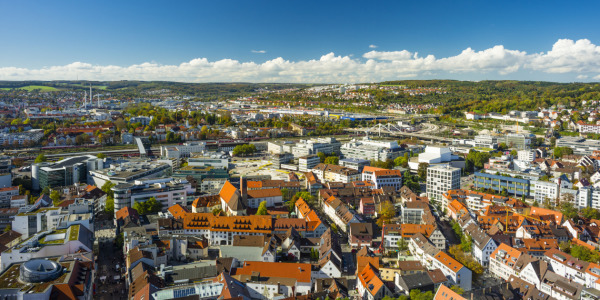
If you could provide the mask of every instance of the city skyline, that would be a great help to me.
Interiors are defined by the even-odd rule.
[[[47,3],[34,1],[0,4],[0,9],[10,13],[0,20],[0,31],[5,41],[0,49],[0,80],[154,80],[196,82],[263,82],[342,83],[411,79],[493,80],[497,79],[555,81],[563,82],[600,80],[600,44],[599,21],[592,15],[599,5],[591,2],[575,6],[515,2],[499,4],[494,3],[446,2],[408,3],[384,2],[373,5],[356,2],[320,2],[284,3],[264,1],[252,2],[202,3],[182,1],[167,5],[157,2],[104,3],[100,5],[72,2]]]

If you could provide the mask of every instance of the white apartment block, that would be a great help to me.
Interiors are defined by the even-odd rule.
[[[518,160],[528,162],[533,162],[536,158],[536,153],[538,153],[534,150],[521,150],[519,151],[518,152]]]
[[[184,206],[187,204],[187,193],[194,193],[191,184],[185,180],[173,180],[173,178],[161,178],[150,180],[136,180],[133,184],[127,183],[119,184],[113,187],[115,212],[125,207],[133,207],[136,202],[144,202],[153,197],[161,203],[163,211],[176,204]]]
[[[536,181],[535,186],[534,200],[541,204],[546,198],[550,200],[554,204],[559,195],[560,190],[559,185],[553,182]]]
[[[440,203],[442,207],[448,207],[448,200],[442,195],[449,190],[460,188],[460,181],[461,169],[459,168],[451,167],[447,165],[436,165],[427,169],[426,192],[429,199],[436,202]]]
[[[592,124],[586,124],[581,121],[579,121],[577,125],[578,129],[580,133],[600,133],[600,125]]]

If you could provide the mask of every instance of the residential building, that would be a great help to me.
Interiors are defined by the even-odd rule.
[[[472,238],[472,257],[479,263],[484,267],[488,267],[490,258],[490,256],[496,249],[498,247],[495,241],[484,231],[475,224],[470,224],[465,228],[464,233]]]
[[[361,174],[357,170],[351,169],[337,165],[325,164],[320,163],[311,170],[312,174],[313,172],[321,182],[337,182],[348,183],[360,180]]]
[[[461,169],[452,167],[445,165],[438,165],[427,168],[427,196],[431,201],[438,202],[443,208],[448,206],[447,200],[443,196],[448,190],[459,189],[460,187],[460,181]]]
[[[537,151],[536,150],[532,150],[526,149],[528,150],[519,150],[518,153],[518,160],[528,162],[532,162],[536,159],[537,153]]]
[[[360,222],[357,216],[352,209],[349,208],[347,204],[344,203],[339,199],[333,196],[330,197],[322,202],[323,206],[323,211],[337,226],[340,230],[344,232],[348,232],[349,227],[351,223],[355,223]]]
[[[360,299],[371,300],[381,299],[387,296],[392,296],[392,292],[387,287],[379,276],[379,273],[377,268],[370,264],[367,264],[362,270],[358,271],[357,280],[358,295],[362,298]]]
[[[19,194],[19,188],[18,186],[14,186],[12,187],[8,187],[0,188],[0,208],[10,208],[11,206],[11,198],[14,196],[18,196]]]
[[[531,191],[532,187],[529,179],[519,178],[514,177],[507,175],[498,175],[480,172],[474,172],[474,182],[475,188],[480,189],[491,189],[499,193],[500,193],[505,189],[509,196],[510,194],[521,198],[524,194],[526,197],[530,196]]]

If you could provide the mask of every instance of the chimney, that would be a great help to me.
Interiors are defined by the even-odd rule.
[[[244,205],[247,205],[247,183],[246,179],[242,176],[240,178],[240,191]]]

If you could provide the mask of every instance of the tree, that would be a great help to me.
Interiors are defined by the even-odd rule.
[[[582,216],[588,219],[600,219],[600,211],[591,207],[586,207],[581,210]]]
[[[302,192],[298,192],[293,196],[291,200],[287,202],[289,210],[293,212],[295,205],[296,201],[301,198],[310,206],[314,206],[315,204],[315,197],[310,194],[309,192],[303,191]]]
[[[552,203],[550,198],[546,196],[543,201],[543,207],[547,209],[553,209],[554,207],[554,205]]]
[[[321,152],[317,152],[317,156],[320,158],[320,162],[323,163],[325,163],[326,155],[325,153]]]
[[[262,201],[259,205],[256,215],[268,215],[267,202],[268,201]]]
[[[102,186],[101,189],[102,191],[111,197],[114,197],[114,192],[112,191],[112,187],[113,187],[117,184],[115,184],[110,181],[106,181]]]
[[[338,232],[338,228],[336,224],[335,223],[331,223],[330,226],[331,229],[333,233],[337,234]]]
[[[404,238],[400,238],[397,242],[397,244],[399,251],[404,251],[408,250],[408,245]]]
[[[4,232],[8,232],[12,230],[12,228],[11,224],[9,224],[5,227]]]
[[[106,213],[113,214],[114,212],[114,198],[111,196],[109,196],[107,195],[105,207],[104,209]]]
[[[465,291],[460,286],[456,285],[452,285],[450,288],[451,290],[460,295],[462,295]]]
[[[36,158],[34,162],[35,163],[37,163],[46,162],[47,160],[46,156],[42,153],[40,153]]]
[[[385,201],[380,204],[380,209],[378,213],[379,217],[376,223],[380,227],[382,227],[385,222],[385,224],[389,224],[391,223],[391,219],[395,217],[396,213],[396,211],[394,205],[389,201]]]
[[[410,299],[413,300],[433,300],[433,298],[434,296],[432,291],[429,291],[424,293],[422,292],[418,289],[414,289],[410,291]]]
[[[56,206],[60,203],[61,195],[59,191],[57,190],[53,190],[50,194],[49,198],[53,201],[53,205]]]
[[[400,166],[406,168],[408,165],[408,159],[405,157],[396,157],[398,158],[394,159],[394,165],[396,166]]]
[[[289,193],[290,193],[289,189],[285,188],[283,188],[281,189],[282,197],[284,202],[288,201],[289,197]]]
[[[338,165],[339,161],[339,157],[335,156],[330,156],[326,158],[324,163],[327,164]]]
[[[96,158],[102,159],[106,158],[106,155],[104,153],[100,153],[96,155],[98,157]]]
[[[574,205],[572,201],[566,200],[560,202],[560,210],[563,214],[563,215],[569,219],[573,219],[578,216],[578,211],[577,209]],[[574,196],[571,194],[566,194],[572,197]]]
[[[49,186],[45,186],[41,193],[42,194],[49,195],[51,191]]]
[[[518,152],[516,150],[512,150],[511,149],[510,154],[512,157],[516,157],[518,156]]]
[[[425,181],[427,177],[427,169],[429,166],[429,164],[427,163],[419,163],[418,168],[418,175],[421,179],[421,180]]]

